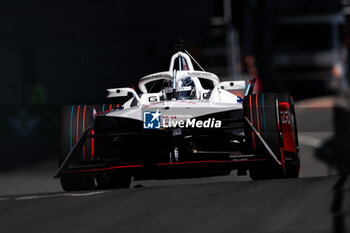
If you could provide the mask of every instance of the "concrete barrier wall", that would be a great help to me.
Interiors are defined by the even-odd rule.
[[[4,169],[12,168],[21,164],[51,158],[57,156],[59,152],[58,142],[59,136],[59,112],[60,106],[39,105],[37,106],[19,106],[3,107],[0,117],[0,127],[1,131],[0,136],[0,156],[1,160],[0,165],[0,171]]]

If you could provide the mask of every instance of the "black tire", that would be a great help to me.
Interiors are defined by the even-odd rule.
[[[131,175],[126,173],[123,173],[113,172],[108,174],[109,182],[109,187],[113,189],[125,188],[129,188],[131,183]]]
[[[93,126],[96,112],[103,112],[106,106],[108,107],[106,111],[117,107],[119,106],[110,104],[106,105],[101,104],[96,106],[84,105],[78,105],[64,106],[61,111],[60,121],[61,137],[61,152],[59,158],[59,167],[79,138],[87,128]],[[111,172],[113,173],[101,174],[63,174],[60,178],[62,188],[66,191],[90,190],[93,189],[120,188],[129,188],[131,181],[131,175],[127,174],[121,174]],[[83,161],[95,160],[95,142],[91,139],[87,139],[82,150],[80,158]],[[91,132],[94,133],[93,129]]]
[[[286,157],[286,178],[298,178],[300,171],[300,155],[297,128],[297,124],[295,114],[294,103],[292,97],[287,93],[279,93],[278,96],[279,103],[288,106],[287,109],[283,109],[288,112],[287,116],[288,124],[290,124],[290,128],[285,128],[283,125],[282,129],[284,142],[284,153]],[[284,123],[282,117],[282,125]],[[281,105],[280,107],[281,111],[282,111]]]
[[[94,121],[94,110],[92,106],[86,105],[72,105],[70,106],[65,106],[61,109],[60,122],[60,126],[61,134],[60,138],[61,150],[59,157],[59,167],[66,157],[86,128],[90,127]],[[63,174],[60,178],[62,188],[66,191],[86,190],[95,188],[94,180],[91,175],[78,174],[80,175],[72,174]],[[94,155],[91,139],[88,139],[85,144],[80,159],[83,160],[92,160]]]
[[[96,188],[93,177],[89,175],[83,174],[73,174],[75,175],[69,174],[63,174],[60,178],[61,188],[62,186],[63,190],[68,192],[73,191],[79,191],[96,189]]]
[[[286,176],[285,160],[283,152],[283,141],[280,124],[280,120],[278,100],[275,94],[269,93],[264,93],[262,94],[256,94],[247,96],[244,100],[243,104],[244,114],[251,122],[282,164],[282,166],[278,165],[270,156],[251,128],[246,123],[245,130],[245,138],[247,146],[257,157],[263,158],[267,158],[267,160],[256,165],[250,169],[250,176],[253,180],[266,179],[285,178]]]

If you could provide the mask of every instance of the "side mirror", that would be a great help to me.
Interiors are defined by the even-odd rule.
[[[245,81],[225,81],[220,83],[216,86],[222,89],[229,90],[238,90],[245,89],[246,85],[245,87]]]
[[[115,88],[111,89],[107,89],[108,93],[107,98],[121,97],[125,97],[128,96],[128,93],[132,93],[135,98],[140,102],[140,99],[135,90],[131,88]]]

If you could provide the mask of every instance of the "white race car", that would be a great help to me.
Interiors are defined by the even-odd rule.
[[[59,160],[59,169],[56,176],[60,178],[63,189],[67,191],[92,189],[129,187],[132,179],[162,179],[192,177],[200,177],[230,174],[232,170],[238,170],[238,175],[246,175],[248,170],[252,180],[277,178],[298,177],[300,168],[299,150],[293,100],[288,94],[259,93],[252,94],[254,79],[246,85],[245,81],[229,81],[221,82],[215,74],[205,71],[179,43],[171,59],[168,71],[151,74],[140,79],[139,83],[140,95],[132,88],[120,88],[108,89],[108,98],[130,98],[123,104],[78,105],[64,106],[61,112],[61,154]]]

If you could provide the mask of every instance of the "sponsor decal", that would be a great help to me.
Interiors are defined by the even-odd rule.
[[[160,129],[161,127],[161,114],[158,109],[156,112],[148,111],[143,112],[143,123],[144,129]]]
[[[144,129],[149,129],[172,128],[220,128],[222,124],[221,120],[217,120],[214,118],[210,118],[203,120],[194,118],[190,115],[183,115],[179,114],[175,115],[169,115],[163,114],[159,110],[155,111],[143,111],[143,121]]]
[[[291,124],[291,122],[290,115],[288,111],[280,111],[280,113],[283,125],[284,124]]]
[[[220,128],[221,126],[221,121],[214,118],[209,118],[206,120],[198,120],[194,118],[193,119],[179,120],[173,120],[170,118],[167,122],[166,119],[163,119],[162,123],[162,127],[167,128],[212,128]]]
[[[194,71],[196,72],[187,72],[187,75],[192,76],[211,76],[211,74],[210,73],[202,72]]]

